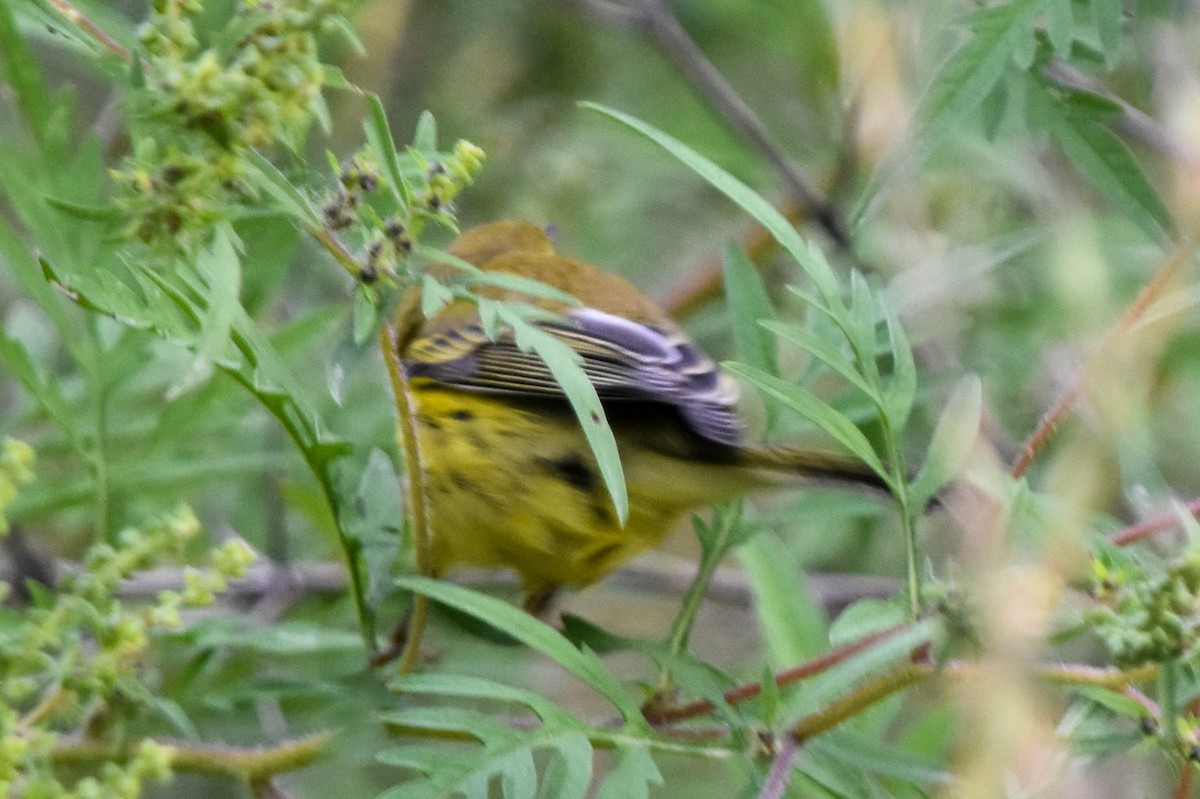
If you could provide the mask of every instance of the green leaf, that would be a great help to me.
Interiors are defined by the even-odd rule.
[[[899,319],[890,305],[885,303],[884,308],[893,359],[891,378],[884,391],[884,402],[881,411],[887,418],[893,431],[902,430],[906,423],[911,412],[917,391],[917,371],[912,349]]]
[[[437,147],[437,131],[436,122],[431,112],[426,110],[421,113],[413,136],[412,147],[419,152],[426,154],[436,153]]]
[[[778,667],[790,666],[816,656],[825,646],[827,626],[823,611],[808,592],[803,575],[781,540],[769,533],[752,537],[739,549],[738,554],[754,593],[756,608],[771,663]]]
[[[628,519],[629,508],[627,488],[614,434],[608,423],[596,390],[582,369],[579,354],[563,341],[527,322],[516,313],[512,305],[501,303],[480,303],[481,310],[487,305],[493,306],[499,316],[511,329],[518,347],[535,352],[545,364],[570,403],[594,455],[618,517],[622,524]]]
[[[786,341],[798,347],[831,368],[879,406],[880,399],[859,373],[849,359],[835,348],[834,344],[810,331],[797,325],[779,322],[763,322],[763,327]]]
[[[1044,21],[1045,29],[1055,55],[1060,58],[1069,57],[1073,40],[1073,30],[1074,24],[1071,0],[1046,0],[1044,11]]]
[[[438,673],[419,673],[399,676],[388,683],[391,689],[400,693],[445,696],[519,704],[529,709],[544,722],[560,726],[582,723],[578,718],[540,694],[479,677]]]
[[[199,349],[202,354],[215,360],[227,358],[226,352],[230,346],[229,338],[235,316],[240,309],[241,263],[233,242],[234,234],[228,226],[222,225],[215,232],[211,246],[202,249],[194,260],[196,269],[206,284],[207,292],[207,308],[202,323],[202,332],[198,341]]]
[[[491,286],[565,304],[573,307],[581,305],[580,300],[567,292],[538,280],[506,272],[484,271],[470,263],[448,253],[434,248],[419,246],[414,251],[415,255],[451,266],[464,272],[463,285],[469,288],[477,286]]]
[[[838,294],[837,279],[820,251],[806,243],[783,214],[742,182],[679,140],[634,117],[598,104],[586,102],[580,106],[599,112],[633,129],[656,143],[715,188],[737,204],[764,227],[772,236],[800,265],[809,276],[827,301]]]
[[[563,736],[555,746],[555,757],[545,769],[537,793],[538,799],[584,799],[592,780],[592,746],[583,734]],[[521,798],[529,795],[525,794],[512,794]]]
[[[473,616],[520,641],[527,646],[551,658],[567,671],[583,681],[611,702],[628,724],[635,728],[646,727],[638,708],[593,652],[578,650],[560,633],[527,613],[500,600],[458,586],[419,576],[405,575],[397,578],[396,585],[402,589],[420,593],[436,601]]]
[[[1119,53],[1121,34],[1122,17],[1124,10],[1122,0],[1090,0],[1092,19],[1095,26],[1101,50],[1104,55],[1106,64],[1111,67],[1116,61]]]
[[[834,646],[840,646],[851,643],[906,621],[907,617],[905,609],[895,601],[872,599],[864,599],[853,603],[840,613],[831,626],[829,632],[829,642]]]
[[[840,61],[837,36],[830,18],[827,4],[821,0],[799,0],[787,4],[789,28],[795,33],[794,40],[796,44],[794,54],[799,80],[811,99],[810,104],[818,108],[832,96],[840,82]]]
[[[851,300],[849,311],[849,324],[843,329],[855,354],[858,372],[863,375],[869,385],[880,386],[880,377],[876,355],[876,309],[872,293],[863,275],[857,269],[850,272]],[[871,396],[875,396],[878,392],[872,392]]]
[[[9,2],[0,2],[0,64],[3,68],[5,81],[14,91],[18,105],[24,114],[27,124],[35,139],[44,146],[48,127],[52,118],[51,96],[36,57],[28,43],[21,34]]]
[[[979,434],[982,406],[982,385],[977,375],[966,375],[959,381],[941,414],[935,427],[925,462],[913,484],[912,491],[914,504],[921,507],[951,478],[959,472],[969,457]]]
[[[868,440],[849,419],[805,389],[745,365],[727,362],[723,365],[730,371],[745,378],[760,389],[811,421],[840,443],[875,471],[891,485],[892,480]]]
[[[949,784],[954,776],[936,762],[910,754],[896,747],[843,730],[834,730],[809,744],[815,756],[835,759],[868,774],[902,780],[912,783],[942,785]]]
[[[1089,700],[1119,715],[1140,721],[1149,715],[1145,706],[1131,697],[1124,694],[1105,689],[1087,686],[1073,687],[1074,691]]]
[[[256,150],[249,150],[244,155],[242,163],[245,169],[244,178],[252,185],[264,191],[276,200],[280,208],[299,222],[310,227],[318,226],[322,221],[307,199],[274,164]]]
[[[370,339],[374,337],[380,323],[380,312],[377,295],[370,286],[363,284],[358,284],[355,289],[353,297],[352,328],[352,341],[356,347],[360,347]]]
[[[757,269],[737,245],[731,244],[726,247],[726,256],[724,260],[724,281],[727,300],[732,318],[732,332],[736,351],[741,360],[769,374],[778,375],[778,350],[774,337],[767,335],[762,326],[775,318],[775,312]]]
[[[965,118],[979,107],[1005,74],[1014,56],[1025,41],[1033,36],[1032,28],[1035,17],[1041,11],[1043,0],[1014,0],[987,8],[973,17],[970,38],[949,57],[923,94],[915,114],[918,130],[913,140],[918,142],[916,151],[902,162],[893,161],[884,163],[870,179],[851,215],[851,225],[857,227],[875,205],[883,187],[923,164],[960,125]]]
[[[231,618],[228,624],[212,625],[197,637],[196,644],[202,647],[227,647],[276,655],[302,655],[307,656],[332,650],[362,649],[362,638],[357,634],[304,621],[281,621],[268,626],[254,625]]]
[[[1031,37],[1034,18],[1041,10],[1042,0],[1014,0],[985,9],[973,18],[970,39],[953,53],[934,78],[921,99],[916,115],[921,122],[920,140],[923,151],[928,155],[941,144],[942,139],[954,130],[968,113],[978,107],[1003,76],[1015,51],[1023,40]]]
[[[343,520],[345,535],[358,543],[358,569],[365,578],[365,600],[372,608],[376,607],[394,591],[393,580],[397,560],[403,540],[402,528],[406,518],[400,500],[400,480],[395,471],[392,461],[382,449],[372,448],[360,473],[355,475],[352,467],[347,464],[344,485],[354,485],[353,502],[354,513],[345,514]]]
[[[43,379],[22,343],[16,339],[10,337],[0,328],[0,361],[4,364],[6,372],[17,380],[42,407],[50,418],[65,432],[80,451],[85,451],[84,443],[76,424],[76,417],[62,395],[56,382]]]
[[[1103,107],[1094,105],[1088,93],[1072,92],[1067,94],[1068,103],[1058,103],[1045,89],[1031,86],[1031,98],[1041,112],[1041,118],[1073,165],[1112,203],[1117,212],[1128,217],[1155,241],[1161,241],[1173,232],[1174,227],[1169,213],[1125,143],[1101,123],[1109,115]]]
[[[663,778],[648,750],[644,747],[630,747],[622,750],[616,764],[605,779],[596,795],[596,799],[649,799],[649,785],[663,785]]]
[[[380,713],[380,721],[392,728],[394,733],[456,733],[468,735],[485,744],[491,741],[513,740],[519,737],[519,733],[511,727],[480,711],[439,705],[435,707],[416,707]]]
[[[387,118],[386,111],[378,96],[373,93],[367,93],[366,97],[370,114],[363,124],[368,143],[381,160],[393,193],[402,208],[407,209],[413,205],[413,191],[411,185],[401,170],[393,136]]]

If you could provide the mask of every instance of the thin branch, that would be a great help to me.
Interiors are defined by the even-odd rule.
[[[1127,527],[1112,536],[1109,541],[1118,547],[1124,547],[1149,537],[1161,531],[1178,527],[1182,522],[1180,514],[1176,512],[1168,512],[1142,522]],[[1194,499],[1181,507],[1193,516],[1200,515],[1200,499]]]
[[[56,9],[69,23],[85,32],[123,61],[127,61],[131,58],[129,51],[80,11],[68,0],[48,0],[50,5]]]
[[[322,753],[333,739],[332,732],[323,732],[271,746],[243,748],[223,745],[209,745],[163,740],[157,742],[171,749],[171,767],[173,771],[229,776],[251,784],[268,781],[277,775],[307,767]],[[63,738],[56,742],[51,750],[51,760],[57,765],[92,765],[130,757],[136,753],[141,742],[135,741],[118,750],[106,743],[94,740]]]
[[[830,703],[821,709],[804,717],[790,732],[790,736],[801,745],[896,692],[928,677],[933,673],[933,668],[927,664],[909,663],[871,679],[852,692]]]
[[[914,663],[905,664],[868,680],[853,691],[803,718],[792,728],[791,735],[801,744],[827,731],[878,702],[907,687],[935,676],[961,678],[977,671],[982,666],[974,662],[955,661],[946,664]],[[1036,668],[1031,676],[1042,682],[1067,686],[1090,686],[1123,692],[1128,686],[1154,678],[1158,670],[1157,664],[1148,664],[1127,670],[1076,665],[1048,666]]]
[[[1079,376],[1042,417],[1037,426],[1022,446],[1020,453],[1010,472],[1013,477],[1022,477],[1071,410],[1087,382],[1089,376],[1109,352],[1111,345],[1131,330],[1142,318],[1147,310],[1161,295],[1191,258],[1196,242],[1190,236],[1173,248],[1149,283],[1144,287],[1118,322],[1105,336],[1100,345],[1087,361]]]
[[[874,633],[830,651],[822,656],[780,673],[774,679],[778,686],[783,687],[819,674],[835,666],[856,654],[904,630],[907,625],[900,624]],[[648,708],[647,720],[656,725],[665,725],[707,714],[716,708],[709,700],[700,700],[675,707]],[[726,702],[734,704],[757,697],[762,691],[762,683],[754,682],[727,691],[722,695]]]
[[[831,204],[816,191],[771,136],[766,127],[729,82],[709,60],[680,24],[664,0],[633,0],[627,4],[590,0],[583,5],[606,19],[643,32],[650,36],[659,48],[679,69],[704,100],[721,115],[732,130],[762,156],[774,169],[789,192],[821,226],[840,248],[849,249],[850,241],[846,224]]]

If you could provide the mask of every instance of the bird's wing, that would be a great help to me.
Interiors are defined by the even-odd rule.
[[[741,420],[736,408],[739,392],[737,383],[678,328],[660,329],[591,308],[567,311],[564,322],[538,322],[538,326],[571,346],[582,358],[581,367],[603,401],[642,400],[662,403],[675,407],[695,432],[705,438],[725,445],[741,442]],[[414,341],[404,353],[405,368],[410,376],[427,378],[439,383],[464,389],[560,398],[563,393],[547,367],[535,353],[522,351],[507,332],[492,342],[476,320],[443,329]]]

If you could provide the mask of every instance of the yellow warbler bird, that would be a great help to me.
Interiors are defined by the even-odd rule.
[[[664,313],[626,280],[557,253],[543,229],[523,221],[501,221],[467,230],[447,251],[481,269],[529,277],[574,295],[583,305],[573,306],[491,286],[477,293],[494,298],[528,302],[562,315],[562,320],[538,323],[581,355],[583,369],[596,388],[616,440],[628,490],[629,516],[621,525],[588,444],[563,393],[537,355],[519,350],[510,333],[489,340],[473,302],[456,299],[397,344],[413,397],[419,454],[433,535],[432,567],[438,576],[457,565],[510,568],[520,576],[528,610],[539,613],[560,586],[590,584],[660,540],[685,513],[762,488],[815,480],[883,489],[882,479],[859,461],[826,453],[742,443],[737,384]],[[401,303],[397,318],[410,314],[420,299],[420,287],[413,287]]]

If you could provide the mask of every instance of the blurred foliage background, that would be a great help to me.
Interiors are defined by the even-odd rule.
[[[352,14],[364,49],[327,33],[322,52],[354,85],[380,96],[400,148],[429,109],[443,143],[467,138],[488,153],[485,168],[456,204],[461,226],[513,216],[557,226],[559,250],[620,273],[680,313],[683,324],[718,358],[734,357],[728,308],[710,285],[728,241],[752,244],[780,318],[802,318],[804,305],[782,288],[803,279],[795,264],[761,243],[753,221],[705,182],[648,142],[577,104],[588,99],[632,114],[680,139],[787,209],[841,274],[862,270],[902,320],[922,367],[917,409],[906,435],[912,464],[920,464],[939,413],[962,374],[979,374],[983,387],[982,435],[970,458],[969,483],[998,504],[968,503],[922,522],[924,568],[945,591],[943,611],[965,594],[988,674],[891,699],[861,715],[839,751],[804,748],[788,796],[1068,796],[1195,795],[1188,761],[1138,753],[1137,713],[1047,692],[1021,669],[1044,658],[1107,663],[1096,635],[1052,651],[1047,642],[1082,615],[1093,553],[1089,536],[1163,514],[1200,494],[1200,426],[1195,422],[1200,359],[1192,247],[1200,216],[1200,27],[1194,5],[1150,0],[992,4],[794,0],[672,0],[670,9],[819,194],[851,225],[846,248],[794,206],[776,173],[616,3],[555,0],[370,0]],[[61,395],[69,426],[16,379],[0,372],[0,433],[30,441],[38,452],[37,476],[12,505],[7,561],[14,576],[31,577],[24,563],[74,562],[91,543],[185,501],[214,540],[241,536],[272,563],[312,568],[278,590],[249,590],[158,639],[151,671],[161,703],[131,730],[249,746],[332,728],[338,732],[323,760],[277,782],[293,796],[375,796],[401,778],[374,758],[402,734],[375,719],[401,702],[366,662],[341,575],[338,531],[300,455],[258,401],[194,349],[89,313],[51,294],[34,259],[77,260],[71,216],[42,203],[45,194],[91,206],[109,191],[81,184],[64,163],[60,184],[21,159],[28,144],[15,92],[0,86],[0,219],[0,307],[4,329]],[[829,619],[857,598],[900,595],[905,544],[890,509],[855,497],[815,491],[757,502],[753,537],[700,612],[693,653],[743,683],[829,650]],[[329,429],[350,443],[360,507],[394,538],[400,534],[393,405],[379,353],[352,342],[352,281],[296,226],[267,214],[236,220],[246,248],[239,295]],[[51,88],[73,96],[71,146],[112,168],[130,148],[111,68],[61,32],[53,2],[0,0],[14,9]],[[699,557],[687,530],[611,581],[567,598],[565,608],[618,635],[656,640],[666,634],[686,583],[679,564]],[[539,691],[588,719],[606,708],[552,663],[443,613],[426,644],[429,671],[474,674]],[[985,93],[952,115],[930,110],[950,54],[987,35],[999,9],[1020,7],[1032,32],[1017,45],[1001,36]],[[762,786],[770,756],[730,763],[667,755],[657,761],[665,784],[651,795],[753,796]],[[327,151],[344,160],[362,145],[363,95],[337,88],[326,91],[330,124],[301,145],[302,185],[316,192]],[[1074,413],[1028,473],[1032,492],[1004,478],[1028,433],[1083,373],[1088,377]],[[1161,722],[1194,736],[1197,677],[1187,656]],[[127,40],[147,10],[141,2],[76,3],[102,29]],[[234,780],[185,774],[146,796],[252,795]],[[829,443],[811,425],[785,418],[768,432],[766,403],[749,392],[747,413],[762,436]],[[818,373],[817,391],[871,433],[869,409]],[[642,656],[626,651],[605,661],[635,687],[655,679]],[[870,761],[873,739],[907,752],[859,783],[846,772]],[[1122,315],[1172,258],[1180,262],[1136,319]],[[803,352],[784,348],[781,371],[790,378],[815,374]],[[209,0],[201,21],[217,28],[233,14],[234,0]],[[389,624],[401,616],[404,602],[390,595],[378,607]],[[600,752],[598,774],[617,761]]]

